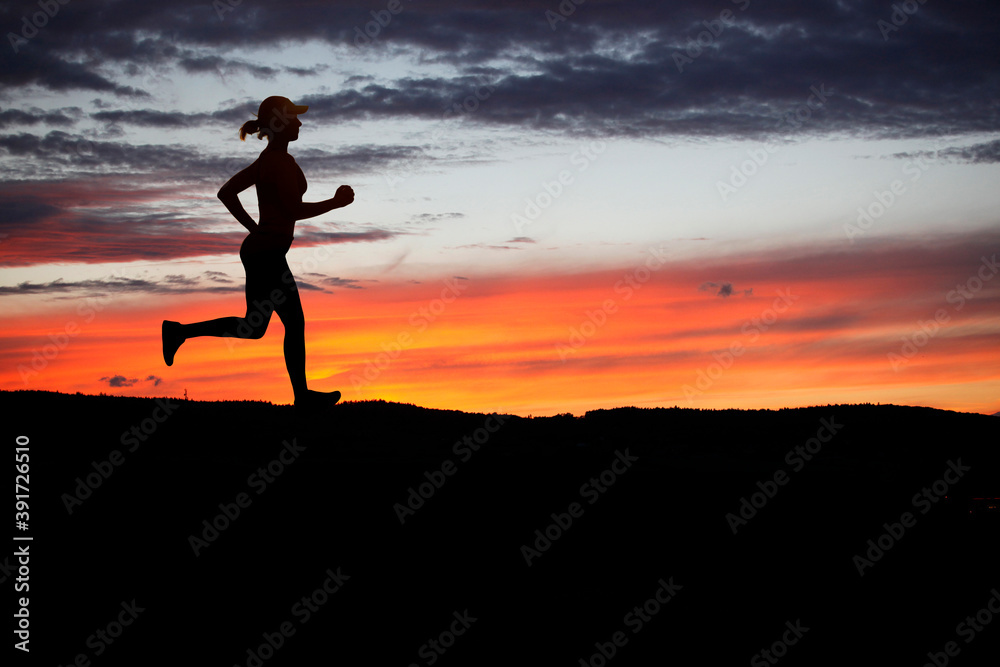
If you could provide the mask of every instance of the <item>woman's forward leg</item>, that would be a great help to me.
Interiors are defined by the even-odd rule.
[[[280,290],[284,298],[276,305],[275,309],[285,328],[284,351],[286,366],[293,389],[296,406],[303,407],[310,411],[321,410],[338,402],[341,396],[340,391],[328,392],[308,390],[305,372],[304,314],[298,290],[291,272],[286,263],[282,278]]]

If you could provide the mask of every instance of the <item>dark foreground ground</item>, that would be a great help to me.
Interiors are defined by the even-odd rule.
[[[3,391],[2,404],[8,453],[19,435],[29,438],[29,528],[8,530],[33,541],[10,541],[0,578],[10,612],[29,596],[30,655],[10,648],[18,665],[399,665],[892,665],[995,665],[1000,646],[1000,576],[1000,515],[985,498],[1000,496],[998,418],[897,406],[830,406],[780,411],[608,410],[580,417],[506,418],[376,402],[343,404],[323,420],[298,421],[289,407],[255,403],[210,403]],[[11,553],[27,544],[31,555],[26,578]],[[5,633],[13,645],[18,620],[7,613]],[[31,590],[14,592],[20,576]]]

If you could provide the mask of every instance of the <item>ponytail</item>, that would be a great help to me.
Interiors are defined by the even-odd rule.
[[[264,135],[259,120],[254,119],[248,121],[243,124],[239,131],[239,136],[241,141],[244,141],[247,135],[257,134],[259,139],[263,139]]]

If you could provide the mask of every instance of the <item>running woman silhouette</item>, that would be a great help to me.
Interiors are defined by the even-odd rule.
[[[297,220],[309,218],[349,205],[354,199],[353,189],[345,184],[339,187],[332,199],[311,203],[301,201],[307,187],[304,174],[287,150],[289,142],[296,140],[302,123],[297,117],[309,108],[294,104],[285,97],[271,96],[261,103],[256,119],[245,122],[238,133],[242,142],[249,133],[268,140],[268,144],[252,164],[235,175],[219,190],[218,197],[230,212],[250,233],[241,244],[240,255],[246,274],[246,313],[244,317],[227,317],[189,324],[166,320],[162,324],[163,359],[170,366],[179,347],[188,339],[203,336],[247,338],[259,339],[264,335],[273,312],[277,313],[285,329],[283,348],[286,366],[293,387],[295,407],[313,411],[332,406],[340,399],[340,391],[320,392],[308,389],[305,374],[304,316],[298,291],[285,257],[293,239],[294,224]],[[256,185],[260,217],[259,224],[251,218],[239,200],[238,193]]]

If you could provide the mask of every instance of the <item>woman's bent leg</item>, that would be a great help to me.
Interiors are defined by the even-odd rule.
[[[178,332],[183,340],[203,336],[224,337],[233,337],[247,339],[259,339],[264,335],[275,307],[269,298],[269,273],[274,273],[251,263],[247,268],[246,299],[247,308],[245,317],[224,317],[180,326]]]
[[[280,280],[283,266],[287,267],[282,252],[245,254],[240,251],[246,273],[246,315],[242,317],[232,316],[188,324],[164,321],[162,328],[163,350],[164,358],[168,366],[172,365],[173,357],[177,350],[187,339],[204,336],[255,339],[263,337],[276,304],[271,299],[272,289]]]
[[[264,332],[254,332],[249,326],[246,318],[231,316],[181,326],[180,332],[184,339],[203,336],[226,337],[259,338],[259,335],[240,335],[241,330],[244,334],[248,332],[261,334]]]

